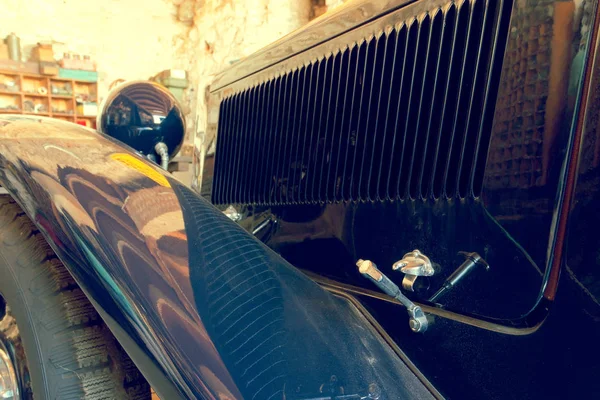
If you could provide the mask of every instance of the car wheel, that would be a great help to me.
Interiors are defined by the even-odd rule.
[[[139,399],[150,399],[150,389],[148,384],[118,343],[74,280],[56,256],[41,234],[17,204],[8,196],[0,196],[0,398],[5,399]]]

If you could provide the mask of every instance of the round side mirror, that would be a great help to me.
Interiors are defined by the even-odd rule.
[[[156,83],[145,81],[133,81],[118,86],[111,91],[104,102],[97,121],[98,130],[128,145],[166,169],[169,161],[180,149],[184,139],[185,131],[185,122],[180,106],[174,96],[164,87]]]

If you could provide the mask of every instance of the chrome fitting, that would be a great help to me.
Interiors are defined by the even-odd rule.
[[[409,299],[403,295],[399,287],[377,268],[376,264],[369,260],[365,260],[359,259],[356,264],[361,274],[366,277],[378,286],[382,291],[395,299],[405,306],[409,315],[409,327],[414,332],[425,332],[428,327],[428,320],[420,307],[416,305]]]

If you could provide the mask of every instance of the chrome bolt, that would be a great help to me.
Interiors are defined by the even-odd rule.
[[[412,318],[409,321],[409,325],[410,329],[414,332],[419,332],[421,329],[421,322],[416,319]]]
[[[236,208],[232,206],[230,206],[222,213],[224,214],[230,219],[235,222],[239,222],[242,218],[242,214],[238,212]]]

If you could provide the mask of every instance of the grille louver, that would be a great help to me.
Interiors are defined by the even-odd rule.
[[[381,201],[399,199],[473,197],[479,194],[472,189],[481,187],[503,52],[506,40],[510,2],[489,2],[472,0],[453,3],[411,19],[389,30],[290,72],[224,99],[220,105],[215,171],[212,197],[215,204],[236,203],[270,205],[325,203],[345,201]]]

